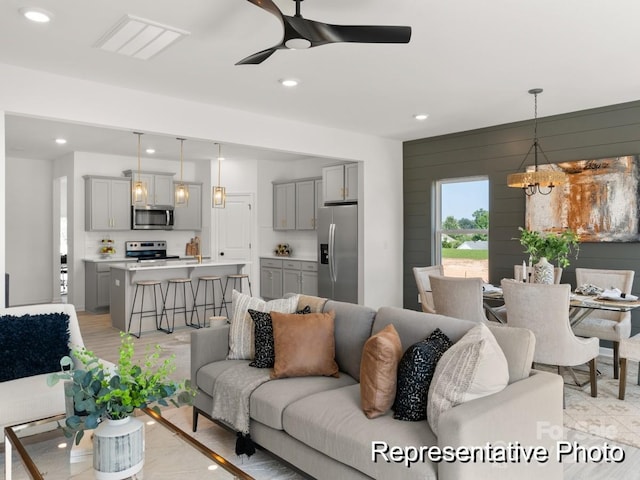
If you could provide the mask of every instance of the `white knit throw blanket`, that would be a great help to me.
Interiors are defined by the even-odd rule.
[[[252,393],[258,386],[270,380],[271,369],[250,367],[247,362],[231,367],[219,375],[214,383],[213,394],[213,409],[211,414],[212,418],[223,421],[244,434],[249,434],[250,417],[249,400]]]

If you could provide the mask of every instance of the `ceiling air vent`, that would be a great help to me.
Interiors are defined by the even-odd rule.
[[[97,42],[95,46],[104,50],[121,54],[144,60],[149,59],[182,37],[191,33],[180,29],[130,15],[126,15]]]

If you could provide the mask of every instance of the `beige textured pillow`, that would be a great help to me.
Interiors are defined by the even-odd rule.
[[[397,383],[397,373],[398,365],[403,353],[401,341],[394,326],[390,323],[382,330],[368,339],[364,346],[360,369],[360,392],[362,409],[368,418],[375,418],[384,414],[390,409],[395,399]]]
[[[304,315],[286,314],[271,312],[273,328],[275,360],[271,378],[278,378],[322,375],[338,377],[338,366],[335,361],[334,310],[327,313],[313,313]]]
[[[439,418],[443,413],[459,404],[496,393],[502,390],[507,386],[509,379],[508,364],[505,356],[491,331],[483,324],[479,324],[471,329],[456,343],[444,353],[437,364],[432,382],[429,389],[427,407],[427,418],[433,432],[437,435]]]
[[[292,313],[296,311],[299,296],[295,295],[285,299],[277,299],[267,302],[260,298],[250,296],[239,292],[234,289],[232,292],[232,315],[230,320],[229,341],[229,348],[228,359],[234,359],[253,360],[255,346],[254,337],[254,323],[249,314],[248,309],[264,312],[275,311],[287,313]]]

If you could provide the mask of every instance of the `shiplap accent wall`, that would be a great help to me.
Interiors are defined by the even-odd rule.
[[[436,180],[483,175],[489,178],[490,243],[489,250],[489,282],[499,284],[501,278],[513,277],[513,265],[520,264],[524,258],[522,248],[514,238],[519,236],[518,227],[524,226],[525,196],[521,190],[506,187],[506,175],[517,171],[533,141],[533,120],[405,142],[403,171],[404,193],[404,278],[403,299],[405,308],[418,309],[417,292],[411,267],[433,265],[433,191]],[[640,101],[538,119],[538,136],[540,144],[551,163],[572,160],[599,158],[640,153]],[[562,283],[570,283],[575,288],[575,267],[593,268],[635,269],[634,293],[640,292],[640,243],[585,243],[580,246],[579,256],[563,274]],[[633,313],[634,333],[640,330],[640,312]],[[533,165],[532,154],[526,164]],[[539,162],[545,162],[544,157],[539,156]]]

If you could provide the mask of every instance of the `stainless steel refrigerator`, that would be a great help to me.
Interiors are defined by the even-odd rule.
[[[318,296],[339,301],[358,303],[358,210],[357,205],[324,206],[318,209],[318,224],[317,228],[319,253],[318,276]]]

